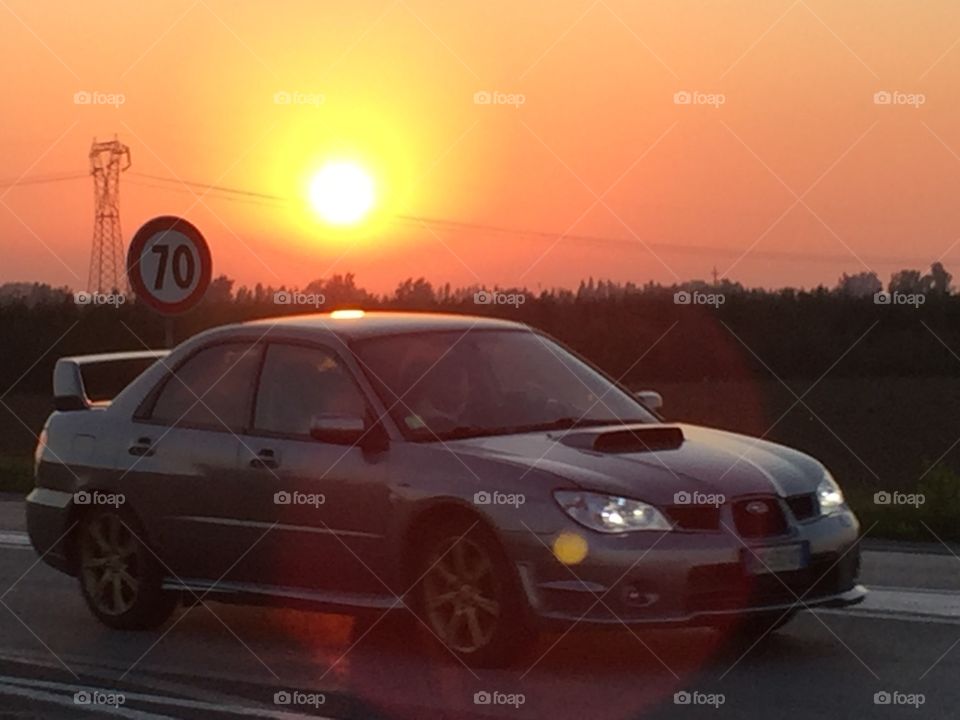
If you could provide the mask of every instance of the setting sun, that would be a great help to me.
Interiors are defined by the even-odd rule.
[[[350,162],[336,162],[328,164],[319,170],[310,182],[309,197],[312,208],[326,222],[333,225],[352,225],[362,220],[373,207],[375,199],[374,183],[370,174],[360,166]]]

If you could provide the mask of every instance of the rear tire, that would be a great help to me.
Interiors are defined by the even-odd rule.
[[[433,528],[420,545],[416,570],[419,581],[414,591],[414,610],[428,628],[420,628],[466,664],[475,667],[502,667],[510,664],[534,642],[536,634],[517,574],[492,531],[474,521],[450,521]]]
[[[97,508],[86,513],[80,523],[77,539],[77,572],[83,597],[94,616],[108,627],[123,630],[148,630],[160,626],[169,618],[177,603],[176,594],[162,590],[163,574],[159,563],[153,554],[143,543],[144,532],[132,513],[116,508]]]

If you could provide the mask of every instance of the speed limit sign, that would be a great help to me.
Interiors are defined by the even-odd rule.
[[[139,299],[161,314],[179,314],[192,308],[201,300],[210,283],[212,272],[211,254],[204,237],[196,227],[184,219],[173,216],[161,216],[148,221],[134,235],[127,254],[127,270],[129,283]]]

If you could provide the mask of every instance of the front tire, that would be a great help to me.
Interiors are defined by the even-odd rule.
[[[417,569],[420,579],[416,594],[416,610],[437,640],[467,665],[478,667],[498,667],[508,665],[536,638],[529,617],[529,610],[521,589],[518,577],[493,533],[475,522],[449,522],[435,529],[423,544]]]
[[[144,630],[156,628],[167,620],[176,606],[176,595],[162,589],[163,574],[157,559],[142,542],[143,530],[131,513],[112,508],[90,510],[81,520],[77,542],[77,569],[82,594],[92,613],[103,623],[111,628],[125,630]]]

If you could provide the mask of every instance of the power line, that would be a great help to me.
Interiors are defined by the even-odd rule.
[[[627,246],[670,254],[681,254],[718,257],[741,258],[745,252],[743,248],[670,243],[659,241],[641,242],[634,238],[616,237],[534,230],[413,215],[396,215],[395,220],[406,224],[432,227],[461,232],[480,232],[564,242],[569,241],[596,244]],[[229,201],[240,201],[239,197],[285,203],[295,202],[291,198],[249,190],[142,173],[129,173],[137,176],[222,193],[216,197]],[[826,253],[810,253],[754,249],[748,255],[754,258],[790,262],[842,263],[851,261],[852,256],[846,254]],[[877,266],[895,266],[924,265],[928,262],[917,258],[879,257],[864,258]]]
[[[238,197],[216,192],[208,192],[204,197],[239,203],[249,204],[276,209],[280,207],[275,203],[262,201],[252,198]],[[126,184],[161,190],[167,192],[174,192],[195,197],[198,195],[193,190],[183,187],[173,187],[151,182],[147,182],[137,179],[126,180]]]
[[[60,173],[48,175],[32,176],[17,179],[0,181],[0,187],[14,187],[44,184],[68,181],[78,179],[83,179],[88,177],[89,173]]]
[[[464,233],[483,233],[552,241],[628,246],[640,249],[647,249],[666,254],[679,254],[716,257],[741,258],[745,252],[743,248],[670,243],[659,241],[641,242],[635,238],[617,237],[533,230],[423,216],[397,215],[395,221],[411,226],[420,226]],[[126,175],[153,181],[130,180],[131,184],[157,189],[196,195],[191,189],[203,190],[209,197],[229,202],[238,202],[274,208],[296,202],[294,198],[222,185],[138,172],[130,172]],[[845,263],[851,260],[851,255],[832,253],[815,253],[754,249],[748,253],[751,258],[788,262]],[[4,187],[59,182],[87,177],[83,172],[56,176],[39,176],[0,184]],[[928,262],[917,258],[897,257],[863,257],[864,261],[876,266],[907,266],[924,265]],[[156,183],[164,183],[178,187],[173,187]]]
[[[205,190],[210,190],[260,199],[283,202],[289,202],[290,198],[285,198],[281,196],[212,184],[183,180],[176,178],[172,178],[144,173],[133,172],[129,175],[157,181],[168,182]]]

